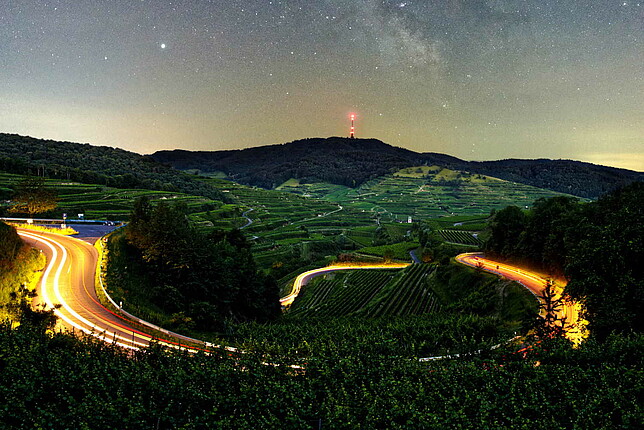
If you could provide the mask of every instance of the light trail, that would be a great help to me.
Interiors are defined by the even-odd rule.
[[[40,291],[44,302],[47,307],[54,310],[55,315],[65,322],[67,328],[77,329],[87,334],[97,337],[104,337],[109,336],[117,344],[122,347],[133,349],[138,349],[147,345],[146,343],[136,342],[115,332],[111,332],[106,328],[100,327],[83,317],[70,306],[64,298],[60,290],[60,278],[68,259],[67,249],[56,241],[24,232],[20,232],[20,236],[27,237],[41,243],[51,251],[52,257],[48,263],[41,279],[41,287]],[[51,285],[57,301],[56,305],[51,299],[49,289]],[[51,283],[50,281],[51,271],[57,266],[56,272]],[[57,248],[60,248],[62,256],[58,263],[59,252]],[[65,311],[72,315],[76,320],[65,314]],[[124,343],[115,339],[120,339],[129,343]]]
[[[97,257],[95,248],[74,238],[60,237],[42,233],[19,231],[20,235],[34,243],[46,253],[48,261],[40,283],[40,293],[46,306],[54,311],[61,325],[70,330],[77,330],[128,349],[142,349],[154,341],[171,348],[187,350],[191,352],[219,350],[231,353],[245,353],[237,348],[204,342],[203,348],[186,345],[181,343],[182,338],[199,343],[203,342],[157,328],[174,340],[164,339],[142,332],[136,327],[136,323],[142,324],[142,320],[132,316],[128,319],[109,310],[99,303],[95,290],[95,279],[97,264]],[[547,280],[529,271],[483,258],[480,254],[466,253],[456,257],[457,261],[473,267],[479,266],[484,270],[519,282],[540,299]],[[290,293],[279,300],[283,306],[290,306],[301,291],[302,287],[313,278],[328,273],[345,270],[401,269],[410,265],[409,263],[371,264],[366,263],[360,264],[351,263],[333,265],[304,272],[297,276]],[[578,304],[565,303],[563,314],[571,324],[581,323]],[[578,344],[584,338],[583,330],[568,330],[566,336]],[[300,365],[290,365],[294,369],[301,369]],[[152,329],[157,326],[147,323]]]
[[[120,315],[108,309],[97,300],[95,283],[98,257],[98,251],[92,246],[74,238],[21,230],[20,235],[45,252],[48,261],[40,283],[40,294],[46,307],[53,310],[63,328],[71,331],[76,330],[102,339],[128,349],[141,349],[155,341],[171,348],[187,350],[191,352],[216,350],[234,353],[245,353],[235,347],[220,345],[189,338],[166,330],[128,314]],[[338,270],[378,269],[397,269],[408,267],[409,263],[377,264],[357,264],[353,263],[329,266],[301,273],[296,279],[291,293],[279,301],[285,306],[290,305],[300,292],[302,287],[313,277]],[[165,339],[142,332],[135,325],[144,325],[167,335],[170,339]],[[181,338],[188,342],[203,343],[203,348],[181,344]]]
[[[312,278],[324,274],[329,273],[333,271],[346,270],[377,269],[401,269],[411,265],[408,263],[379,263],[377,264],[359,264],[333,265],[308,271],[297,276],[290,293],[286,296],[281,298],[280,302],[282,306],[290,306],[301,291],[302,286],[306,285]]]
[[[543,302],[543,293],[549,279],[543,277],[536,273],[503,263],[484,258],[482,253],[464,253],[457,256],[456,260],[461,263],[475,268],[478,267],[487,272],[518,282],[532,293],[541,302]],[[565,320],[565,336],[577,347],[588,335],[586,328],[588,322],[581,317],[581,304],[568,300],[563,300],[563,307],[558,313],[558,317]],[[563,288],[552,280],[554,285],[555,295],[554,299],[557,300],[562,297]]]
[[[181,344],[183,336],[168,332],[169,336],[179,340],[177,342],[142,332],[133,325],[137,321],[131,321],[105,308],[95,297],[94,280],[97,257],[92,251],[93,247],[77,239],[23,231],[18,231],[21,236],[30,240],[48,255],[48,262],[40,282],[40,293],[46,306],[54,311],[59,320],[60,325],[70,331],[77,330],[123,347],[136,350],[146,347],[153,341],[175,349],[186,349],[196,352],[204,349]],[[72,279],[72,274],[76,271],[79,279]],[[203,342],[205,346],[219,347]],[[92,287],[91,292],[87,287],[88,282]],[[68,258],[71,253],[73,259]]]

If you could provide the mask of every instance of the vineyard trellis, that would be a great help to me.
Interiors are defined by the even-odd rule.
[[[480,239],[472,234],[471,232],[458,230],[440,230],[439,232],[441,236],[445,241],[453,243],[468,245],[476,246],[480,246],[482,243]]]
[[[333,275],[333,279],[319,279],[306,286],[303,292],[294,302],[289,313],[294,316],[311,315],[330,317],[332,316],[359,315],[370,317],[376,317],[392,315],[410,315],[426,313],[435,311],[438,306],[438,301],[426,282],[428,274],[432,276],[434,272],[428,265],[414,264],[398,273],[390,270],[358,270],[347,273]]]

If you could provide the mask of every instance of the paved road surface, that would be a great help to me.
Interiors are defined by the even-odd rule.
[[[479,267],[483,270],[503,277],[518,282],[530,291],[541,301],[547,280],[536,273],[510,265],[484,258],[482,253],[465,253],[457,256],[456,260],[463,264],[473,267]],[[572,325],[566,332],[566,336],[572,341],[577,344],[586,337],[582,330],[585,323],[580,316],[580,305],[575,303],[565,302],[563,308],[559,314],[559,317],[565,317],[566,323]]]
[[[30,245],[44,252],[47,259],[47,264],[37,291],[38,296],[36,304],[45,303],[48,308],[61,305],[56,311],[61,327],[71,331],[79,331],[101,337],[108,341],[113,341],[126,348],[139,348],[147,345],[152,341],[162,342],[174,347],[179,347],[183,345],[176,340],[156,338],[141,331],[138,326],[100,304],[95,289],[95,274],[98,256],[97,249],[85,241],[70,237],[22,229],[18,229],[20,236]]]

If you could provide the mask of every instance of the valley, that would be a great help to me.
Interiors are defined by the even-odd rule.
[[[555,295],[546,292],[551,279],[559,278],[566,239],[592,229],[574,227],[575,221],[600,219],[585,213],[605,203],[445,166],[420,164],[389,170],[354,187],[291,177],[271,189],[235,182],[221,175],[180,173],[193,190],[208,190],[202,194],[191,194],[166,185],[163,189],[123,188],[106,183],[83,183],[64,178],[44,177],[43,186],[57,194],[57,207],[45,216],[60,220],[67,213],[67,224],[92,220],[117,226],[126,220],[131,224],[106,236],[97,249],[69,238],[26,230],[20,235],[47,257],[42,283],[33,302],[51,310],[34,319],[57,316],[58,324],[46,326],[50,332],[91,348],[95,341],[144,360],[159,352],[168,361],[187,353],[185,369],[207,356],[220,361],[203,364],[211,375],[238,375],[237,365],[280,384],[308,384],[318,380],[320,371],[354,378],[385,366],[403,374],[446,372],[446,368],[469,366],[471,375],[498,382],[488,371],[517,365],[516,375],[527,375],[544,362],[552,384],[561,384],[556,372],[561,361],[555,348],[575,348],[600,356],[588,340],[579,307],[562,299],[564,281],[555,286]],[[0,208],[7,216],[25,175],[0,171],[0,192],[6,197]],[[547,263],[534,274],[534,260],[523,259],[525,252],[534,252]],[[346,397],[315,389],[327,405]],[[598,382],[603,390],[611,379],[601,368]],[[3,297],[32,297],[21,290]],[[619,347],[628,355],[633,351],[620,340]],[[620,205],[628,205],[638,197],[627,197]],[[273,376],[266,375],[266,367],[275,368]],[[350,376],[337,368],[352,368]],[[35,311],[22,308],[23,317]],[[344,386],[331,376],[330,383]]]

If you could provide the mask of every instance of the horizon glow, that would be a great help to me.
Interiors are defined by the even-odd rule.
[[[533,0],[512,2],[339,0],[304,2],[289,0],[231,2],[225,1],[134,2],[123,0],[96,2],[9,0],[0,5],[0,127],[0,132],[118,147],[142,154],[165,149],[226,150],[286,142],[309,137],[348,136],[347,111],[361,118],[355,137],[371,137],[419,152],[440,152],[468,160],[516,158],[565,158],[644,171],[644,25],[644,4],[624,1],[568,2]]]

